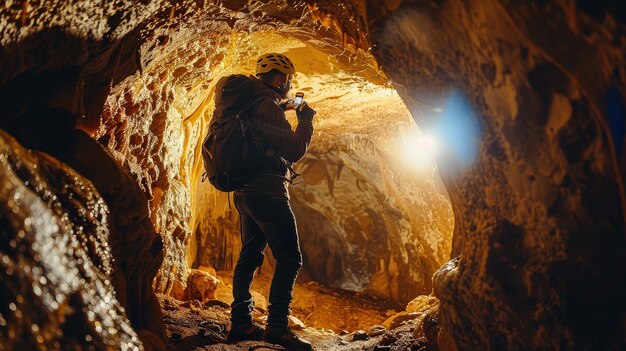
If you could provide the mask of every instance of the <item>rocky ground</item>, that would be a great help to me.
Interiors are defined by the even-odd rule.
[[[292,304],[292,314],[305,325],[311,327],[331,330],[337,333],[362,329],[366,330],[373,325],[382,325],[391,317],[404,310],[405,306],[394,300],[376,297],[370,294],[353,292],[330,288],[306,278],[306,274],[301,274],[294,288],[294,300]],[[252,289],[256,306],[260,312],[264,312],[267,308],[268,303],[266,298],[269,294],[272,270],[262,266],[259,274],[254,279]],[[232,272],[217,272],[221,281],[216,290],[216,298],[229,304],[232,302]],[[263,323],[263,313],[259,313],[258,322]]]
[[[312,342],[316,350],[434,350],[427,338],[438,328],[437,317],[438,301],[430,296],[420,296],[410,303],[405,311],[399,312],[389,308],[389,302],[326,288],[315,283],[297,284],[294,292],[295,298],[291,325],[299,334]],[[169,350],[183,351],[192,350],[283,350],[282,347],[264,342],[243,342],[228,345],[225,341],[229,326],[230,300],[230,278],[228,274],[219,274],[222,281],[214,294],[215,298],[206,301],[196,300],[181,301],[166,295],[159,295],[163,311]],[[268,276],[260,275],[255,281],[253,294],[257,305],[255,309],[255,319],[262,324],[266,315],[266,301],[264,296],[270,281]]]

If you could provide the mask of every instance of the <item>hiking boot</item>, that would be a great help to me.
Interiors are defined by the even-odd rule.
[[[292,351],[312,351],[313,349],[311,343],[306,340],[301,338],[296,334],[289,328],[281,329],[273,329],[268,327],[264,334],[264,339],[268,342],[273,344],[277,344],[283,347],[287,350]]]
[[[257,341],[262,340],[264,332],[263,327],[253,322],[246,324],[241,325],[233,324],[228,334],[226,341],[228,343],[232,343],[240,341]]]

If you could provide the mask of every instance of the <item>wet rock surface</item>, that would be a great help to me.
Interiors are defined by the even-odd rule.
[[[108,209],[93,185],[73,170],[46,154],[28,151],[4,132],[0,130],[0,172],[1,184],[0,203],[2,207],[0,214],[0,274],[2,303],[0,307],[0,337],[2,349],[11,350],[67,349],[138,350],[143,348],[115,294],[111,280],[114,263],[109,242]]]
[[[53,109],[39,106],[25,111],[18,119],[4,127],[25,147],[44,152],[66,164],[91,182],[101,196],[108,210],[108,218],[107,225],[109,233],[107,240],[110,247],[112,268],[109,274],[119,302],[124,308],[133,327],[139,334],[141,339],[150,344],[156,349],[164,349],[165,338],[160,310],[152,286],[152,282],[163,260],[163,247],[161,235],[156,233],[148,215],[149,210],[145,196],[138,188],[130,174],[114,160],[106,149],[83,131],[73,129],[70,125],[75,118],[63,109]]]

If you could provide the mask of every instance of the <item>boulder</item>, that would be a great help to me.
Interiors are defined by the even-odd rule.
[[[199,300],[203,303],[216,298],[216,290],[221,282],[218,278],[202,270],[196,269],[191,269],[188,277],[187,284],[184,294],[184,300],[190,300],[194,299]]]
[[[143,347],[115,293],[111,280],[114,268],[109,240],[108,210],[102,198],[91,182],[57,160],[45,154],[26,150],[4,131],[0,130],[0,235],[0,321],[0,348],[8,350],[39,350],[64,348],[69,349],[114,349],[139,350]],[[155,345],[164,346],[157,334]]]

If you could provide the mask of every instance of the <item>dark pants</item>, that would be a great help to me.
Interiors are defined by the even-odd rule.
[[[233,292],[234,300],[231,306],[231,319],[234,324],[245,324],[251,321],[251,314],[253,307],[253,302],[250,289],[255,271],[263,263],[265,247],[269,244],[276,262],[274,274],[270,290],[267,326],[274,328],[286,328],[288,324],[288,318],[294,284],[298,271],[302,265],[302,257],[299,246],[299,242],[295,219],[287,198],[276,196],[235,196],[235,205],[240,215],[242,248],[233,276]]]

